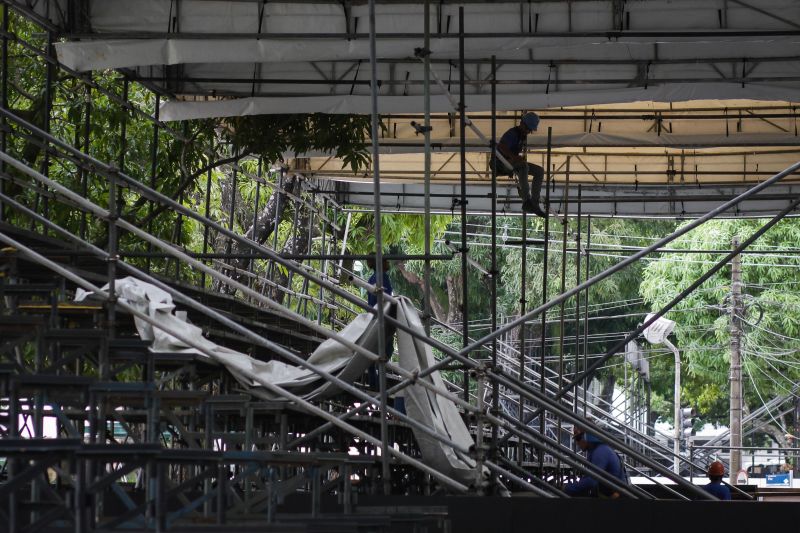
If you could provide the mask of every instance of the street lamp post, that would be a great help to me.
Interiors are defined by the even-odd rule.
[[[674,354],[674,422],[674,443],[673,448],[674,456],[673,469],[676,474],[680,473],[679,463],[680,445],[680,440],[682,436],[681,417],[681,392],[680,388],[681,380],[681,363],[679,350],[669,340],[664,339],[663,344],[669,348]]]
[[[682,428],[680,423],[681,411],[681,393],[680,389],[681,377],[681,369],[680,352],[667,338],[674,329],[676,324],[674,321],[661,317],[643,331],[645,337],[651,344],[662,344],[669,348],[674,355],[674,437],[673,450],[674,454],[673,469],[676,474],[679,474],[680,441],[682,434]],[[649,321],[653,315],[649,313],[644,321]]]

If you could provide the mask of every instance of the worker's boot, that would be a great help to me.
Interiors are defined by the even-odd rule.
[[[534,205],[531,200],[528,181],[528,174],[529,168],[528,163],[523,161],[514,165],[514,174],[516,178],[518,192],[522,201],[522,211],[526,213],[534,213],[537,206]]]
[[[527,213],[532,213],[543,218],[547,218],[548,214],[540,208],[540,201],[541,189],[543,181],[543,171],[540,166],[532,165],[533,178],[531,182],[531,197],[526,200],[523,204],[523,210]]]
[[[533,198],[529,198],[523,202],[522,208],[523,212],[536,215],[543,218],[547,218],[548,214],[542,210],[537,200]]]

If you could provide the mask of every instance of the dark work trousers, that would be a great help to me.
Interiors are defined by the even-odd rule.
[[[490,165],[496,165],[496,175],[501,176],[503,175],[508,176],[517,181],[519,192],[523,202],[529,198],[533,199],[535,203],[539,202],[544,173],[543,168],[535,164],[529,162],[516,165],[511,171],[501,162],[493,156],[490,161]],[[530,187],[529,189],[528,176],[530,176]]]

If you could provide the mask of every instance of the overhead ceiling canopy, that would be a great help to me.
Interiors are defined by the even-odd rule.
[[[446,190],[460,177],[458,120],[445,91],[458,95],[460,68],[464,70],[466,111],[488,138],[491,129],[492,87],[496,89],[497,128],[500,132],[514,124],[521,110],[538,110],[544,127],[553,127],[551,163],[556,183],[582,183],[598,213],[621,212],[606,201],[610,189],[650,187],[653,197],[628,203],[629,214],[652,215],[657,196],[688,188],[721,187],[680,208],[668,202],[657,208],[664,215],[697,214],[711,204],[703,199],[733,193],[798,161],[796,105],[800,98],[800,3],[795,0],[691,0],[577,1],[567,2],[431,2],[429,23],[432,72],[443,84],[431,83],[434,135],[433,180]],[[162,120],[282,113],[370,113],[369,9],[366,2],[264,2],[252,0],[137,0],[134,10],[128,0],[52,0],[33,5],[64,31],[56,48],[60,62],[77,70],[121,69],[134,79],[156,85],[172,97],[161,106]],[[381,141],[381,179],[392,196],[386,206],[414,209],[423,174],[422,142],[409,125],[424,109],[423,65],[418,53],[425,40],[424,2],[377,1],[376,5],[378,108],[390,129]],[[334,179],[346,200],[368,204],[372,198],[359,199],[369,184],[328,157],[305,154],[304,168],[327,188]],[[468,136],[467,178],[477,199],[485,197],[489,181],[487,144],[473,135]],[[530,159],[545,162],[546,133],[530,136]],[[464,6],[464,62],[459,61],[459,9]],[[453,202],[446,191],[433,205],[446,210]],[[764,202],[750,214],[775,211]],[[489,204],[475,199],[469,206],[480,211]],[[494,84],[490,62],[493,55],[497,66]]]

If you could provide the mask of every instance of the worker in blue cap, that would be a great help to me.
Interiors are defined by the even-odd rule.
[[[532,213],[542,217],[548,216],[540,207],[540,194],[544,173],[542,167],[525,161],[521,154],[528,134],[538,129],[539,119],[537,113],[529,112],[523,115],[519,124],[506,131],[496,145],[496,149],[511,165],[510,169],[493,154],[490,161],[496,170],[496,175],[507,175],[513,178],[516,174],[520,195],[523,201],[522,210],[527,213]],[[529,174],[531,176],[530,191],[528,181]]]
[[[573,429],[573,439],[579,449],[586,451],[588,461],[599,469],[620,480],[621,484],[627,484],[626,474],[621,460],[617,453],[595,435],[584,431],[576,426]],[[584,475],[576,482],[567,484],[563,490],[570,496],[590,496],[613,499],[617,498],[621,495],[610,486],[600,482],[590,475]]]

